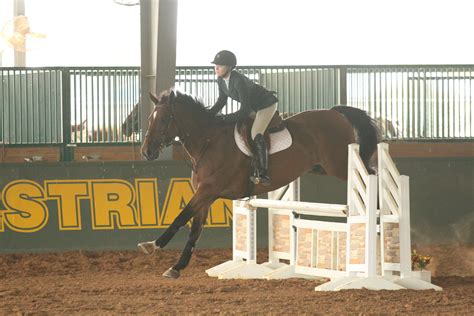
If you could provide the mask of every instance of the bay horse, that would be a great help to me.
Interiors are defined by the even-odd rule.
[[[140,132],[140,128],[139,124],[140,122],[139,118],[140,112],[139,114],[140,103],[136,103],[132,110],[127,116],[127,117],[122,124],[122,134],[128,137],[132,136],[133,133],[138,133]]]
[[[149,125],[141,148],[142,154],[148,161],[157,159],[161,150],[172,143],[177,136],[192,162],[192,183],[196,193],[172,223],[158,239],[138,244],[139,249],[149,255],[165,247],[182,226],[193,219],[188,239],[177,263],[162,275],[169,278],[179,278],[181,270],[188,265],[212,203],[219,198],[238,199],[271,191],[286,185],[305,173],[317,170],[321,173],[346,180],[348,172],[348,145],[357,141],[360,145],[360,155],[369,172],[375,173],[369,166],[369,161],[376,148],[378,140],[378,131],[374,122],[364,111],[346,106],[336,106],[329,110],[311,110],[300,113],[283,120],[293,139],[291,147],[269,156],[269,174],[272,180],[268,186],[255,185],[249,181],[252,171],[252,159],[241,152],[234,141],[234,123],[228,123],[208,112],[203,104],[192,96],[170,89],[162,93],[158,98],[151,93],[150,96],[155,106],[149,118]]]

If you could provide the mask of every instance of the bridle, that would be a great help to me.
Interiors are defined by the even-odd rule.
[[[180,127],[175,118],[174,108],[171,103],[169,105],[171,114],[163,119],[163,123],[166,125],[165,132],[161,134],[161,138],[159,141],[160,145],[159,149],[160,153],[164,148],[176,143],[182,144],[186,151],[185,144],[185,138],[191,136],[187,133],[183,134]],[[192,161],[191,168],[195,173],[199,163],[199,162],[206,151],[211,141],[207,136],[206,138],[206,142],[201,150],[197,159],[194,158],[190,155]],[[177,129],[177,136],[180,140],[172,139],[167,141],[169,128],[172,123],[174,123]],[[159,105],[155,105],[154,109],[148,118],[149,122],[151,120],[153,115],[158,109]],[[146,138],[150,136],[150,130],[147,130],[145,137]]]
[[[173,122],[176,123],[174,119],[173,107],[171,106],[170,105],[171,113],[171,114],[166,117],[163,118],[163,122],[166,126],[166,127],[159,140],[160,147],[159,149],[161,153],[162,149],[171,145],[176,142],[175,139],[168,140],[169,136],[168,133],[170,126]],[[148,118],[149,122],[152,119],[153,115],[158,109],[158,105],[155,105],[154,110],[153,110]],[[148,129],[145,135],[145,138],[150,137],[150,129]],[[178,134],[177,136],[181,139],[180,133],[178,124],[176,126],[178,130]]]

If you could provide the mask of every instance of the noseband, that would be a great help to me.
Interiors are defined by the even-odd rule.
[[[174,117],[173,112],[173,108],[174,107],[170,106],[171,110],[171,114],[166,116],[162,118],[162,122],[161,123],[166,125],[166,129],[165,127],[164,132],[161,136],[161,139],[159,140],[160,144],[160,152],[163,148],[167,147],[175,142],[174,138],[171,140],[167,140],[168,135],[168,131],[172,122],[173,122]],[[156,104],[155,107],[148,118],[150,120],[154,113],[158,110],[158,106]],[[150,136],[150,130],[147,130],[146,135],[145,133],[145,138]]]

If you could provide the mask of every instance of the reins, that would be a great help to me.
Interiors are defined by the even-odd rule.
[[[162,135],[162,138],[160,142],[162,148],[167,147],[173,144],[177,143],[181,144],[187,153],[190,158],[191,162],[190,166],[192,170],[196,173],[199,165],[199,163],[207,150],[211,141],[212,140],[208,137],[205,138],[205,143],[202,147],[197,157],[193,157],[186,148],[186,139],[191,135],[188,133],[183,133],[179,123],[176,119],[176,116],[174,112],[174,106],[170,103],[171,114],[167,117],[165,122],[167,134],[171,124],[174,120],[177,130],[177,135],[180,141],[176,141],[175,139],[168,141],[164,140],[167,135]],[[157,106],[155,106],[155,110],[150,114],[150,118],[156,110]],[[148,130],[145,137],[149,134]]]

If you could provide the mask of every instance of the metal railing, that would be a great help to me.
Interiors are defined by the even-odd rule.
[[[383,135],[385,139],[426,140],[474,139],[474,65],[432,65],[402,66],[270,66],[238,67],[240,71],[252,80],[278,93],[280,113],[288,115],[311,109],[325,109],[337,104],[345,104],[366,110],[383,129]],[[138,128],[127,117],[139,101],[140,93],[140,69],[136,67],[56,67],[34,68],[5,68],[0,68],[0,142],[4,144],[96,144],[140,142]],[[218,96],[213,67],[176,67],[176,86],[186,92],[200,97],[207,106],[213,105]],[[235,111],[240,105],[232,100],[223,111],[227,113]],[[124,136],[123,128],[132,128],[131,136]]]
[[[58,68],[0,68],[0,141],[7,144],[50,144],[62,142],[62,97],[63,83],[62,70]]]
[[[71,113],[70,117],[71,125],[71,136],[70,143],[112,143],[136,141],[139,133],[132,133],[131,137],[126,137],[122,131],[122,125],[132,124],[132,120],[126,121],[127,117],[139,101],[140,95],[140,68],[120,67],[102,67],[100,68],[71,68],[67,70],[70,76],[71,106]]]
[[[0,141],[4,144],[78,144],[115,143],[132,142],[137,140],[138,134],[134,133],[130,137],[126,137],[122,131],[122,124],[131,124],[125,119],[139,101],[140,81],[140,69],[136,67],[79,67],[75,68],[67,67],[49,67],[47,68],[0,68]]]
[[[474,65],[449,65],[443,66],[435,65],[433,66],[352,66],[347,68],[347,89],[348,105],[366,110],[384,129],[384,138],[418,140],[453,139],[474,139]]]
[[[279,101],[278,106],[279,111],[286,115],[298,113],[306,110],[328,108],[329,106],[341,103],[341,69],[336,67],[306,66],[294,66],[246,67],[239,67],[238,70],[253,81],[265,87],[271,91],[277,92]],[[178,67],[176,74],[176,86],[182,90],[200,97],[206,105],[212,106],[218,98],[218,90],[213,68],[211,67]],[[224,114],[233,112],[239,108],[239,103],[229,99],[228,105],[223,110]]]

